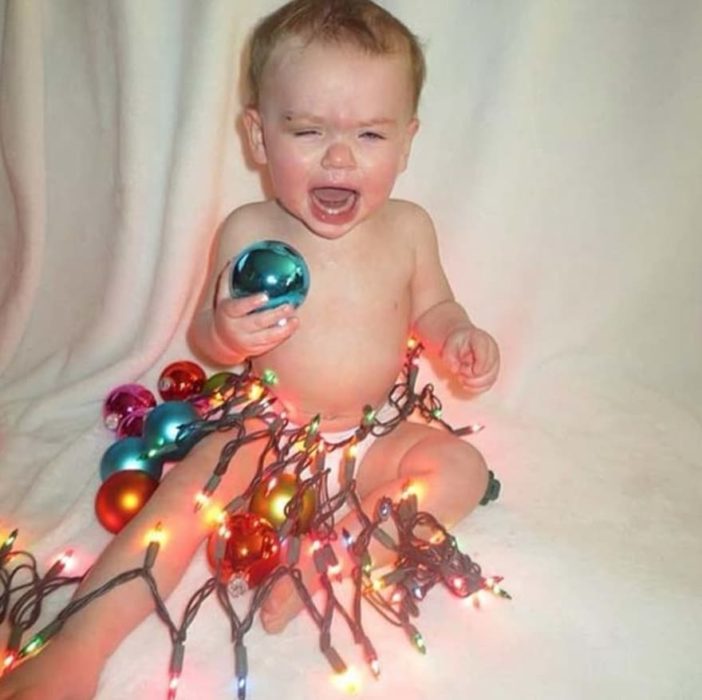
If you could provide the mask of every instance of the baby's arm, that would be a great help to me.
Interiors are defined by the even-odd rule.
[[[439,355],[450,371],[455,374],[462,386],[470,391],[481,392],[493,385],[499,370],[499,352],[497,344],[490,334],[474,325],[465,310],[455,299],[440,261],[435,231],[430,218],[424,211],[417,207],[414,212],[414,219],[412,227],[415,257],[414,273],[411,286],[413,330],[430,352]]]
[[[232,299],[228,296],[226,273],[219,279],[220,274],[226,269],[228,262],[251,240],[251,231],[260,228],[260,222],[253,221],[249,212],[251,205],[233,212],[221,227],[215,249],[209,283],[203,297],[201,308],[193,320],[189,334],[191,345],[208,360],[218,364],[231,366],[239,363],[250,357],[261,355],[281,343],[294,333],[299,323],[292,305],[286,304],[270,310],[250,313],[265,304],[267,299],[264,294],[236,299]]]

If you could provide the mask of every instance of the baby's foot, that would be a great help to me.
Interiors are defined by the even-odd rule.
[[[304,605],[290,576],[285,576],[275,583],[262,605],[260,616],[263,627],[270,634],[277,634],[282,632],[290,621],[300,612]]]
[[[263,627],[268,633],[275,634],[282,632],[290,621],[302,610],[305,604],[299,594],[294,581],[290,576],[284,576],[276,582],[262,604],[260,617]],[[305,586],[310,597],[314,596],[321,586],[320,576],[314,565],[312,555],[303,553],[297,565],[300,571],[302,582]]]

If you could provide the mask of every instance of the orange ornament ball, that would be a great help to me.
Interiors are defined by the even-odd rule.
[[[264,518],[276,528],[280,527],[286,519],[285,509],[287,505],[300,489],[300,483],[294,474],[284,473],[261,482],[254,490],[249,507],[250,512],[254,513]],[[316,510],[316,496],[313,489],[307,488],[301,495],[300,508],[295,529],[296,533],[303,533],[308,530]]]
[[[117,533],[138,513],[154,492],[158,486],[159,481],[145,471],[133,470],[121,470],[114,473],[105,480],[98,491],[95,500],[95,510],[97,518],[103,527],[113,534]]]

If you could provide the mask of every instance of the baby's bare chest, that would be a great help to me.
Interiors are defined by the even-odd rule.
[[[303,323],[323,327],[328,330],[345,325],[353,325],[359,328],[392,325],[394,318],[403,323],[409,305],[413,264],[412,252],[408,247],[400,245],[379,245],[371,248],[361,248],[346,256],[311,257],[309,261],[311,283],[307,300],[300,310],[300,318]]]

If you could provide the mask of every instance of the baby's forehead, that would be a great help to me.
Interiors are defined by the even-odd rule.
[[[270,70],[274,70],[289,61],[298,58],[307,52],[314,52],[320,55],[327,53],[331,55],[347,54],[351,56],[358,56],[379,59],[397,60],[399,58],[406,60],[408,65],[411,61],[409,53],[400,45],[385,52],[378,52],[370,50],[351,38],[318,38],[313,36],[289,35],[279,39],[272,48],[269,56],[264,66],[264,74]]]

